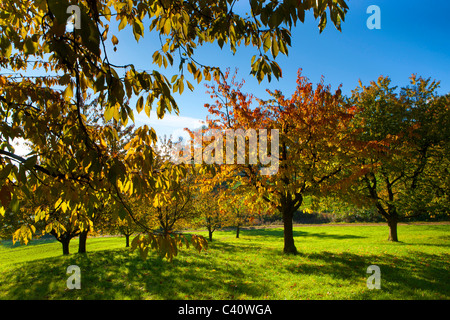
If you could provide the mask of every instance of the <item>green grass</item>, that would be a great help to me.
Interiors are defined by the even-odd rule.
[[[182,249],[172,263],[162,260],[155,254],[151,254],[145,262],[136,254],[124,248],[125,238],[89,238],[87,244],[88,253],[83,255],[76,253],[62,257],[60,243],[53,241],[35,241],[27,246],[13,245],[9,242],[1,242],[0,247],[0,299],[296,299],[450,299],[449,263],[450,225],[399,225],[399,243],[387,242],[387,226],[381,224],[376,226],[307,226],[295,228],[295,239],[299,255],[282,255],[283,233],[281,228],[241,231],[240,239],[236,239],[233,231],[214,232],[214,240],[207,251],[199,253],[192,249]],[[67,290],[66,285],[66,268],[74,263],[81,268],[81,290]],[[377,264],[381,270],[381,290],[369,290],[366,285],[368,265]],[[77,240],[73,239],[70,252],[77,252]]]

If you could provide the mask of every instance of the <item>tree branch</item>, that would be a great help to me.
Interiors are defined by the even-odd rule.
[[[39,165],[35,164],[32,168],[43,173],[50,176],[57,178],[64,178],[65,176],[64,174],[60,173],[55,173]],[[9,157],[9,158],[21,163],[26,166],[27,168],[26,163],[28,159],[26,159],[10,152],[4,150],[0,150],[0,155],[3,155]],[[28,168],[26,169],[30,170],[32,169]]]
[[[31,171],[35,170],[43,173],[49,176],[56,178],[62,179],[66,179],[66,175],[60,172],[56,171],[50,170],[40,165],[36,164],[31,167],[27,166],[26,162],[30,159],[26,159],[22,157],[12,153],[4,150],[0,150],[0,155],[2,155],[6,156],[11,159],[24,165],[27,170]],[[76,176],[73,175],[68,177],[71,181],[72,180],[80,182],[86,182],[80,179],[88,179],[88,175],[84,175]]]

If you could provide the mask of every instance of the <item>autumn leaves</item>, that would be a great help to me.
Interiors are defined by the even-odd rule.
[[[448,165],[445,155],[448,150],[447,132],[436,133],[435,128],[448,128],[448,97],[436,95],[437,82],[413,76],[410,85],[399,90],[390,84],[389,78],[382,77],[370,85],[357,88],[350,97],[345,97],[339,88],[334,92],[322,81],[314,87],[299,71],[296,90],[290,98],[285,97],[280,91],[270,92],[272,99],[265,101],[256,99],[260,104],[252,103],[256,98],[241,92],[242,84],[236,83],[233,77],[230,82],[227,72],[225,80],[209,88],[216,101],[215,105],[206,105],[212,117],[208,122],[209,128],[253,130],[263,128],[279,131],[279,169],[277,173],[266,177],[258,174],[258,165],[238,164],[226,169],[229,175],[241,184],[240,188],[253,190],[282,215],[285,226],[285,252],[296,253],[292,233],[292,217],[294,212],[299,209],[305,197],[310,196],[318,198],[337,197],[349,203],[376,208],[379,214],[385,218],[390,228],[389,240],[398,241],[396,229],[397,223],[401,218],[419,212],[427,212],[432,206],[419,199],[425,197],[425,190],[429,190],[433,170],[444,173],[436,164]],[[440,206],[448,195],[445,191],[438,196],[427,197],[441,213],[446,210]],[[435,192],[446,190],[447,181],[443,179],[442,184],[434,183]],[[434,128],[430,123],[440,123]],[[418,207],[411,206],[412,199]],[[246,156],[250,157],[250,148]]]

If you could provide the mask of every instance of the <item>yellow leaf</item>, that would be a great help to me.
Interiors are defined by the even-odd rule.
[[[64,91],[64,98],[66,101],[70,101],[70,100],[73,96],[73,84],[70,82]]]
[[[164,32],[167,36],[170,32],[171,28],[171,21],[170,19],[166,19],[164,26]]]
[[[113,45],[117,45],[119,42],[116,36],[114,34],[111,39],[111,40],[113,44]]]

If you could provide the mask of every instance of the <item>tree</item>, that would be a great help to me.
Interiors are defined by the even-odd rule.
[[[222,75],[218,67],[202,65],[193,58],[196,48],[207,43],[216,43],[222,48],[226,42],[234,53],[241,44],[254,46],[260,54],[252,58],[252,73],[261,81],[272,74],[279,79],[282,69],[266,54],[270,49],[273,60],[280,53],[287,55],[291,41],[290,30],[298,21],[303,22],[307,11],[312,10],[316,19],[320,17],[319,29],[323,30],[327,21],[327,8],[332,22],[339,29],[348,8],[344,0],[334,1],[272,1],[250,0],[250,14],[241,16],[233,11],[235,0],[212,1],[208,0],[188,1],[105,1],[34,0],[1,2],[0,33],[0,125],[2,142],[0,148],[1,183],[2,216],[12,202],[10,195],[25,190],[25,172],[29,173],[31,189],[44,183],[49,189],[62,192],[56,203],[66,205],[68,211],[91,212],[101,201],[110,200],[113,215],[123,218],[128,215],[134,220],[133,213],[123,200],[122,192],[131,196],[151,194],[157,179],[153,175],[152,160],[155,154],[152,145],[157,140],[154,130],[145,126],[136,129],[123,157],[108,152],[108,147],[115,143],[116,129],[110,126],[93,123],[81,112],[90,92],[98,102],[106,124],[112,118],[123,126],[134,120],[134,111],[130,104],[131,98],[138,98],[135,108],[138,113],[144,110],[148,116],[152,108],[156,108],[158,117],[162,118],[167,111],[178,114],[179,110],[172,93],[183,93],[184,85],[194,89],[184,76],[185,69],[199,82],[203,79],[218,78]],[[143,39],[145,22],[150,24],[150,31],[161,38],[161,47],[153,55],[153,64],[166,67],[174,64],[174,56],[178,53],[180,71],[169,80],[158,70],[142,70],[132,64],[118,65],[111,63],[106,41],[111,41],[115,49],[120,44],[109,23],[113,16],[119,23],[118,30],[130,28],[137,42]],[[16,155],[12,142],[17,138],[22,138],[33,144],[35,152],[28,157]],[[70,5],[76,5],[79,11],[71,28],[65,25],[70,16],[67,12]],[[175,242],[155,235],[159,240],[154,247],[158,249]],[[40,75],[29,75],[30,68],[34,68]],[[193,237],[195,244],[201,246],[202,242]],[[73,186],[78,196],[72,196]],[[37,215],[37,221],[46,215]],[[76,28],[79,21],[82,28]]]
[[[153,206],[156,211],[156,216],[163,234],[167,235],[175,230],[179,224],[192,218],[196,214],[192,204],[193,190],[193,184],[194,178],[191,172],[187,172],[186,176],[181,177],[178,183],[174,184],[172,188],[160,191],[155,196]]]
[[[105,126],[113,129],[115,134],[111,135],[109,138],[110,142],[107,146],[106,153],[114,157],[119,157],[123,158],[125,154],[124,146],[129,143],[134,131],[134,125],[122,126],[121,121],[117,121],[113,118],[105,124],[103,112],[101,112],[102,108],[102,101],[98,99],[94,99],[88,107],[83,107],[83,112],[88,122],[93,123],[97,130],[101,132],[101,126],[97,123],[104,123]],[[92,228],[88,229],[80,230],[79,237],[79,248],[78,253],[86,253],[86,244],[88,233],[93,231],[97,224],[111,223],[113,224],[117,223],[122,227],[118,229],[125,232],[126,240],[126,246],[129,247],[129,239],[132,222],[131,222],[129,217],[121,218],[116,216],[108,217],[108,210],[111,211],[111,207],[104,201],[98,201],[96,206],[91,212],[89,218],[92,222]],[[100,143],[102,142],[102,138],[100,138]]]
[[[237,84],[233,79],[231,83],[219,82],[217,88],[211,86],[212,95],[218,98],[214,105],[207,105],[210,113],[216,117],[208,122],[211,128],[233,129],[256,130],[262,128],[275,131],[279,136],[279,141],[271,140],[271,147],[259,137],[259,161],[255,164],[246,163],[242,164],[237,163],[228,167],[229,173],[226,178],[232,178],[244,188],[250,187],[281,214],[284,222],[284,253],[298,253],[294,244],[292,218],[295,212],[301,206],[304,196],[308,194],[318,194],[333,187],[341,178],[340,174],[345,171],[348,162],[347,155],[352,146],[352,137],[347,131],[347,126],[352,116],[353,108],[346,104],[339,88],[334,94],[322,82],[315,87],[299,72],[296,90],[291,98],[285,98],[280,91],[269,92],[274,99],[266,101],[260,100],[259,107],[252,104],[252,97],[241,92],[242,84]],[[268,152],[271,157],[278,157],[279,167],[277,171],[264,176],[259,173],[265,164],[260,160],[266,155],[261,150]],[[250,146],[246,152],[246,160],[252,156]]]
[[[267,215],[273,214],[273,208],[258,195],[253,189],[249,189],[245,192],[237,186],[237,187],[230,186],[224,190],[220,195],[219,201],[222,214],[223,226],[232,226],[236,228],[236,238],[239,238],[241,227],[251,225],[257,216],[260,218]]]
[[[156,148],[156,155],[154,161],[155,175],[157,178],[154,194],[151,196],[152,200],[147,205],[147,216],[153,216],[153,224],[156,223],[159,227],[163,234],[167,235],[180,228],[180,224],[187,222],[195,213],[192,203],[196,180],[196,169],[182,166],[177,167],[173,162],[172,155],[174,148],[174,143],[171,138],[163,137]],[[174,181],[169,185],[168,181]],[[151,227],[155,228],[156,224]]]
[[[69,243],[72,238],[79,236],[79,253],[85,253],[88,232],[93,231],[93,224],[101,219],[107,214],[103,209],[110,196],[107,191],[95,189],[88,180],[81,180],[61,179],[55,180],[41,171],[27,171],[27,166],[10,166],[12,173],[18,173],[15,177],[25,182],[19,190],[21,197],[15,197],[26,209],[26,214],[38,225],[45,225],[41,228],[33,228],[52,234],[62,245],[64,254],[69,254]],[[58,143],[58,148],[49,153],[41,151],[31,144],[30,158],[44,170],[48,170],[39,165],[42,163],[65,170],[71,170],[76,171],[77,163],[72,158],[66,163],[64,157],[65,152],[74,158],[78,157],[71,148]],[[105,126],[96,125],[104,116],[97,111],[99,106],[96,101],[92,101],[93,106],[87,105],[82,106],[82,116],[95,124],[90,127],[93,136],[96,140],[105,128],[109,128],[109,124]],[[119,156],[120,140],[129,135],[134,127],[130,126],[124,129],[119,128],[117,137],[113,136],[107,137],[115,142],[105,152]],[[42,136],[47,142],[56,139],[61,139],[64,135],[64,126],[60,124]],[[28,234],[27,228],[19,228],[14,234],[13,240],[23,240]],[[85,150],[80,148],[78,156],[83,155]],[[64,119],[71,124],[70,118]],[[21,156],[14,159],[21,160]],[[75,128],[74,133],[78,133]]]
[[[389,224],[389,241],[398,241],[397,226],[398,222],[405,217],[429,210],[437,203],[448,197],[448,188],[445,171],[448,170],[448,161],[444,151],[448,149],[449,123],[448,110],[449,106],[448,97],[439,97],[435,91],[440,83],[412,75],[409,86],[397,90],[388,77],[379,77],[376,82],[371,82],[370,86],[361,86],[353,91],[352,101],[359,110],[353,120],[355,128],[359,130],[359,138],[363,144],[354,158],[355,168],[359,167],[363,173],[353,188],[349,189],[349,194],[376,207],[377,211]],[[448,213],[448,206],[439,207]],[[441,179],[440,183],[435,179]]]
[[[94,222],[94,224],[96,231],[102,234],[110,234],[115,235],[119,234],[125,236],[125,247],[130,247],[130,237],[134,234],[144,233],[150,228],[156,225],[154,214],[150,214],[148,207],[152,205],[147,202],[145,197],[135,197],[131,198],[122,194],[123,200],[132,211],[133,213],[134,220],[128,215],[123,218],[109,214],[103,214],[99,215],[100,219]],[[104,207],[98,209],[103,211],[110,212],[112,211],[108,203],[105,203]]]
[[[130,237],[135,231],[135,230],[132,225],[132,222],[128,220],[123,220],[121,219],[117,222],[119,223],[119,227],[118,228],[121,234],[124,235],[126,240],[125,247],[130,247]]]
[[[236,228],[236,238],[239,238],[240,233],[240,229],[247,221],[249,217],[249,213],[245,207],[243,206],[244,200],[243,198],[231,193],[228,193],[221,196],[220,203],[221,210],[224,216],[225,225],[232,226]]]
[[[130,238],[133,234],[145,231],[138,224],[133,221],[130,217],[126,216],[127,217],[123,218],[118,217],[112,221],[108,221],[105,225],[103,229],[108,233],[117,234],[117,232],[125,237],[125,247],[130,247]],[[128,199],[127,202],[132,207],[135,218],[137,218],[140,224],[149,225],[145,222],[147,217],[143,215],[146,213],[141,201],[135,198],[133,202]]]
[[[194,193],[193,202],[194,209],[197,213],[197,219],[195,219],[191,222],[193,227],[205,227],[208,231],[208,238],[209,242],[213,242],[213,233],[224,225],[223,215],[220,208],[219,201],[221,190],[219,186],[210,185],[208,177],[202,176],[197,178],[197,187]]]

